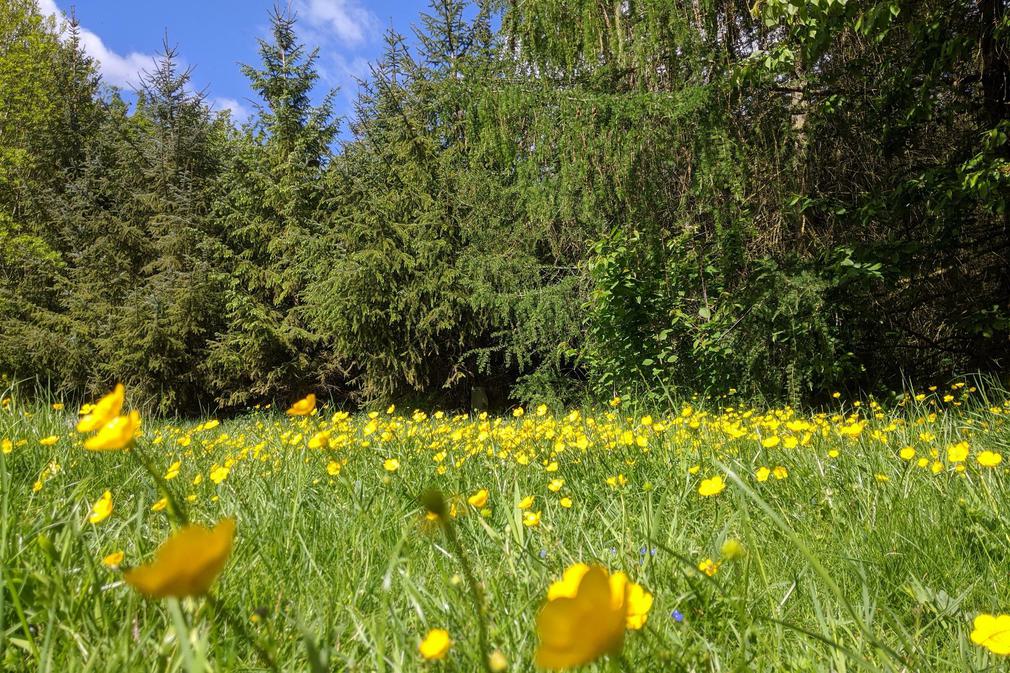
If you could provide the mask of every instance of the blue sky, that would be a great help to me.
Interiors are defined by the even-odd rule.
[[[184,65],[193,66],[193,88],[206,91],[209,102],[217,109],[229,108],[240,121],[252,111],[254,96],[239,68],[239,63],[258,64],[257,38],[268,36],[268,16],[275,0],[36,0],[44,13],[67,12],[74,8],[82,28],[85,49],[99,61],[104,80],[127,91],[137,82],[138,72],[151,69],[152,59],[160,49],[167,31],[169,43],[177,46]],[[426,0],[286,0],[299,16],[298,33],[307,45],[320,47],[319,68],[322,86],[342,89],[335,103],[338,114],[349,115],[356,90],[355,78],[367,76],[369,63],[381,54],[383,32],[390,26],[407,35],[427,5]]]

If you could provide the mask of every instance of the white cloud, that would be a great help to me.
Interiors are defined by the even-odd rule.
[[[81,42],[85,52],[98,61],[103,78],[107,83],[121,87],[136,87],[139,83],[139,76],[144,69],[151,69],[156,57],[149,54],[132,52],[124,56],[120,55],[108,48],[97,34],[81,26],[80,31]],[[56,4],[55,0],[38,0],[39,8],[44,15],[54,15],[62,20],[63,13]]]
[[[249,119],[252,114],[251,110],[236,99],[224,97],[216,97],[209,100],[211,108],[215,110],[226,110],[230,111],[232,119],[238,123],[243,123]]]
[[[299,0],[295,6],[299,15],[305,18],[309,24],[318,30],[332,31],[334,37],[350,46],[359,45],[372,40],[382,27],[374,14],[362,6],[355,0]]]

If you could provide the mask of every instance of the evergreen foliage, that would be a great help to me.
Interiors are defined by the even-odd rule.
[[[332,92],[318,96],[317,52],[300,43],[295,16],[276,10],[257,65],[242,68],[262,102],[251,122],[238,128],[227,115],[213,115],[168,45],[130,104],[101,83],[72,22],[44,20],[31,0],[10,0],[0,13],[0,372],[80,392],[122,380],[163,411],[237,405],[318,390],[363,401],[424,398],[465,406],[473,387],[485,388],[494,402],[556,400],[630,392],[662,398],[670,392],[740,390],[770,399],[812,399],[838,387],[868,388],[969,370],[999,370],[1010,351],[1010,25],[1007,0],[809,0],[646,0],[610,4],[586,0],[432,0],[409,40],[391,30],[340,139]]]

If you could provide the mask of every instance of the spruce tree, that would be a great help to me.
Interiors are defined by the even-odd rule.
[[[268,397],[319,382],[318,363],[324,355],[324,341],[306,327],[301,296],[307,281],[306,247],[320,232],[319,212],[322,207],[324,179],[338,127],[332,113],[332,90],[315,106],[310,95],[319,77],[315,66],[318,50],[306,51],[295,33],[295,17],[276,8],[271,16],[271,41],[260,40],[261,67],[243,66],[243,71],[260,97],[256,122],[237,143],[236,151],[222,177],[223,194],[214,208],[227,244],[226,330],[216,338],[207,367],[220,401],[230,405]]]

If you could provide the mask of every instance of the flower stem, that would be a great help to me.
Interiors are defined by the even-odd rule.
[[[486,612],[483,591],[478,583],[449,518],[443,515],[439,517],[451,548],[459,561],[462,572],[467,583],[471,599],[473,603],[477,617],[478,629],[478,637],[481,654],[481,662],[486,673],[493,673],[490,665],[489,654],[489,643]]]

